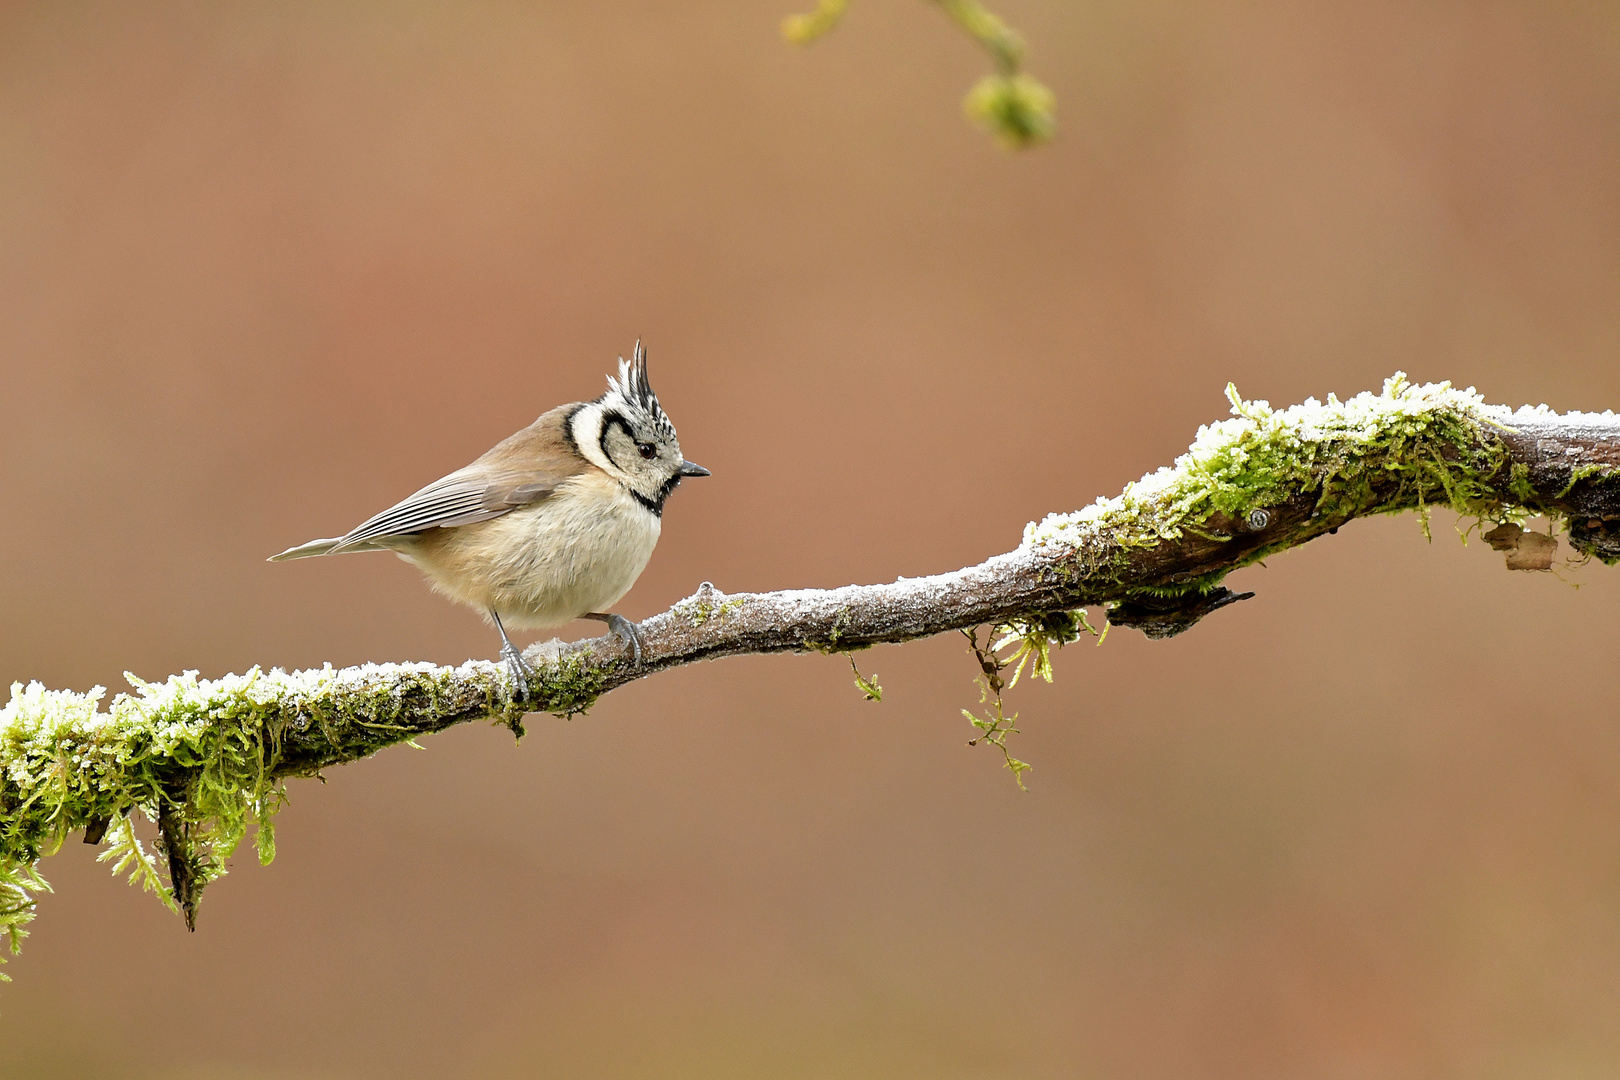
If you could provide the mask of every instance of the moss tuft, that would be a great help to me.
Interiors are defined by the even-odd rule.
[[[585,654],[570,653],[550,660],[538,668],[532,680],[535,690],[532,696],[542,710],[560,716],[569,717],[586,713],[603,691],[610,677],[622,661],[592,662]]]
[[[1413,386],[1398,372],[1377,395],[1363,393],[1348,401],[1309,401],[1278,412],[1265,401],[1246,401],[1228,386],[1233,418],[1200,428],[1194,444],[1171,465],[1134,482],[1121,494],[1074,513],[1055,514],[1025,528],[1025,547],[1063,546],[1104,565],[1086,567],[1086,571],[1123,571],[1131,551],[1190,536],[1230,540],[1236,522],[1263,528],[1277,507],[1304,494],[1315,497],[1307,521],[1246,552],[1240,565],[1251,564],[1352,517],[1372,513],[1392,513],[1440,503],[1465,514],[1498,518],[1510,511],[1498,493],[1497,478],[1507,463],[1507,448],[1490,434],[1482,399],[1473,390],[1457,391],[1447,383]],[[1170,587],[1173,591],[1209,591],[1229,569]],[[1535,499],[1528,477],[1511,476],[1509,494],[1523,502]]]
[[[116,824],[105,842],[118,870],[131,868],[172,907],[177,890],[190,917],[202,888],[225,873],[224,864],[252,826],[256,826],[259,858],[267,863],[275,853],[271,820],[285,799],[281,782],[271,777],[281,733],[263,719],[280,697],[280,686],[256,669],[245,675],[204,683],[193,671],[154,685],[129,676],[134,693],[116,695],[106,713],[98,710],[105,688],[83,693],[47,690],[39,684],[13,684],[11,699],[0,714],[0,891],[5,894],[0,922],[15,947],[21,928],[34,912],[30,893],[39,891],[37,859],[58,849],[72,831]],[[161,841],[172,872],[168,886],[157,876],[155,860],[139,845],[128,817],[136,811],[150,821],[172,823]]]
[[[154,685],[128,674],[132,692],[118,694],[103,712],[104,687],[81,693],[13,683],[10,700],[0,711],[0,931],[15,952],[45,882],[38,874],[38,859],[57,850],[75,830],[104,845],[102,858],[193,920],[203,888],[224,874],[227,860],[252,830],[260,863],[270,863],[275,853],[273,817],[286,800],[283,778],[362,757],[455,720],[482,714],[506,723],[524,711],[503,697],[500,669],[475,661],[454,670],[429,664],[393,664],[293,672],[259,670],[207,681],[190,671]],[[576,660],[555,665],[544,685],[546,706],[578,712],[599,693],[601,682],[584,676]],[[157,826],[157,852],[147,850],[135,833],[137,816]]]

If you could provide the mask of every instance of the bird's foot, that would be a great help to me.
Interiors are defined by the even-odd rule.
[[[518,699],[527,701],[530,694],[529,677],[534,674],[532,667],[524,660],[520,651],[508,641],[504,641],[501,652],[502,659],[508,666],[516,686]]]
[[[633,666],[640,667],[643,656],[643,644],[641,631],[638,624],[616,614],[590,613],[583,617],[601,621],[607,624],[610,632],[621,640],[631,650]]]

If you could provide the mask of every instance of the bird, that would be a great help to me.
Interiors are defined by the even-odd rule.
[[[619,357],[618,375],[598,399],[554,407],[468,465],[428,485],[340,537],[313,540],[270,557],[271,562],[364,551],[391,551],[423,572],[436,592],[480,610],[501,634],[501,653],[521,697],[527,699],[533,671],[508,636],[507,629],[551,629],[581,618],[602,621],[629,649],[634,667],[642,664],[643,638],[638,624],[608,610],[629,591],[649,561],[660,534],[664,504],[684,478],[711,476],[710,471],[684,458],[674,427],[649,383],[646,352],[638,339],[629,362]]]

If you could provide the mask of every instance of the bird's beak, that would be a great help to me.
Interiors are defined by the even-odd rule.
[[[709,470],[690,461],[683,460],[677,474],[683,477],[703,477],[712,475]]]

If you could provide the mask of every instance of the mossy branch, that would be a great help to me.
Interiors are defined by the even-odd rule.
[[[456,668],[404,663],[297,672],[259,671],[202,681],[192,672],[152,685],[136,679],[103,710],[100,686],[84,694],[16,684],[0,716],[0,937],[20,938],[41,888],[36,863],[81,829],[90,842],[105,841],[115,865],[194,919],[198,898],[252,827],[262,862],[274,856],[271,818],[284,799],[284,781],[368,756],[385,747],[465,721],[491,721],[520,730],[526,712],[579,713],[617,686],[676,666],[730,655],[785,652],[843,652],[989,624],[1023,638],[1036,674],[1049,674],[1047,646],[1075,638],[1087,624],[1065,613],[1102,605],[1114,623],[1169,637],[1236,598],[1219,584],[1229,572],[1331,532],[1358,517],[1440,506],[1497,525],[1486,538],[1520,569],[1550,565],[1551,536],[1517,528],[1538,514],[1563,525],[1577,555],[1620,562],[1620,416],[1498,408],[1445,384],[1411,387],[1398,375],[1379,394],[1275,410],[1231,393],[1233,418],[1202,428],[1194,445],[1176,463],[1129,485],[1121,495],[1028,526],[1018,549],[951,573],[843,588],[726,595],[706,583],[693,595],[643,623],[644,661],[633,667],[615,637],[532,646],[527,655],[537,671],[528,700],[516,701],[504,667],[472,660]],[[133,832],[132,813],[155,823],[169,884]]]

